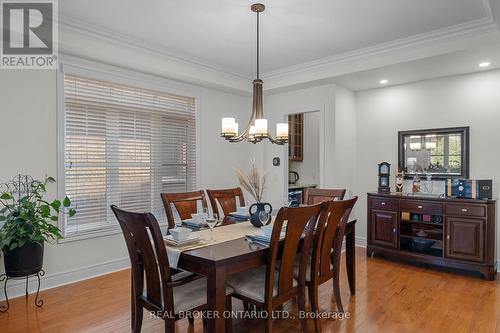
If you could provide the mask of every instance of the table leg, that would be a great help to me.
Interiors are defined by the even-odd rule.
[[[204,331],[211,333],[225,333],[225,320],[224,316],[226,296],[226,271],[224,266],[215,266],[210,272],[207,277],[207,300],[208,310],[206,314],[207,318],[206,323],[208,324]]]
[[[355,295],[356,286],[355,260],[355,225],[353,222],[349,231],[349,233],[346,233],[346,264],[348,279],[350,290],[352,295]]]

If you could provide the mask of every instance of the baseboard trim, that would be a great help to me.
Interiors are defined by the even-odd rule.
[[[81,281],[118,271],[126,269],[130,267],[130,261],[128,257],[118,259],[98,264],[91,265],[63,272],[48,274],[41,278],[41,291]],[[12,280],[8,282],[7,293],[10,299],[25,295],[25,280]],[[31,277],[30,284],[29,293],[35,293],[36,282]],[[0,300],[5,300],[5,294],[1,291]]]
[[[359,236],[355,237],[355,244],[356,246],[366,248],[367,244],[367,238],[365,237],[357,237]]]

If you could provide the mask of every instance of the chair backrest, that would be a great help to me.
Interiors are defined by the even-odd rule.
[[[197,213],[198,205],[198,201],[201,201],[202,207],[207,209],[207,204],[205,195],[204,191],[193,191],[195,192],[172,193],[160,193],[166,212],[169,228],[175,228],[175,221],[172,209],[172,204],[174,205],[178,213],[181,220],[190,219],[192,214]]]
[[[318,221],[313,247],[311,267],[311,281],[314,283],[316,279],[330,279],[333,275],[335,269],[337,269],[340,259],[342,244],[350,214],[358,198],[359,197],[355,197],[347,200],[339,200],[324,202],[327,205],[326,214],[322,214]],[[333,259],[332,256],[332,248],[333,250]]]
[[[132,270],[132,289],[136,298],[144,299],[157,308],[161,309],[163,303],[166,309],[173,309],[173,298],[172,289],[167,286],[171,282],[170,269],[166,249],[158,222],[152,213],[135,213],[122,210],[112,204],[111,208],[117,219],[123,232],[130,258]],[[147,294],[143,297],[144,289],[144,282],[146,282],[147,290]]]
[[[300,256],[299,282],[302,286],[305,282],[307,261],[310,251],[315,226],[322,209],[326,209],[326,204],[315,205],[293,208],[284,207],[280,209],[275,220],[269,246],[269,252],[266,275],[265,298],[265,302],[271,305],[274,299],[278,304],[285,300],[287,296],[293,288],[294,270],[297,256]],[[276,272],[276,263],[280,245],[280,235],[286,220],[285,237],[283,243],[280,267],[278,272]],[[275,276],[278,273],[278,286],[277,295],[273,296]],[[299,248],[304,231],[305,233],[301,247]]]
[[[316,204],[324,201],[335,200],[343,200],[347,189],[325,189],[309,188],[305,188],[304,193],[304,204],[309,204],[307,205]]]
[[[237,211],[237,203],[236,199],[238,196],[239,200],[240,206],[245,206],[245,201],[243,195],[242,189],[239,187],[230,189],[211,190],[207,190],[208,195],[212,209],[212,211],[221,217],[218,207],[217,203],[219,203],[223,211],[223,215],[226,216],[233,212]]]

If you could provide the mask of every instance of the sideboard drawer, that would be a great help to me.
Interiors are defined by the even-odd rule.
[[[387,199],[373,199],[371,200],[372,208],[375,209],[391,211],[395,211],[398,210],[398,202],[395,200]]]
[[[486,208],[487,207],[478,205],[452,204],[447,204],[446,207],[446,215],[465,216],[470,216],[485,217],[486,215]]]
[[[404,200],[406,201],[401,201],[400,206],[401,210],[404,211],[408,211],[414,213],[418,213],[420,212],[428,214],[434,214],[439,215],[443,213],[443,207],[441,204],[425,202],[426,201],[408,201]]]

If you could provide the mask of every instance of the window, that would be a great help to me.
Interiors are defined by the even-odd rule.
[[[162,224],[167,222],[160,196],[160,192],[180,192],[194,190],[196,186],[196,100],[192,97],[186,97],[92,79],[76,75],[64,74],[64,154],[65,192],[71,199],[78,213],[72,218],[66,217],[63,228],[66,237],[107,232],[118,229],[118,225],[109,207],[114,204],[123,209],[141,212],[152,212]]]

